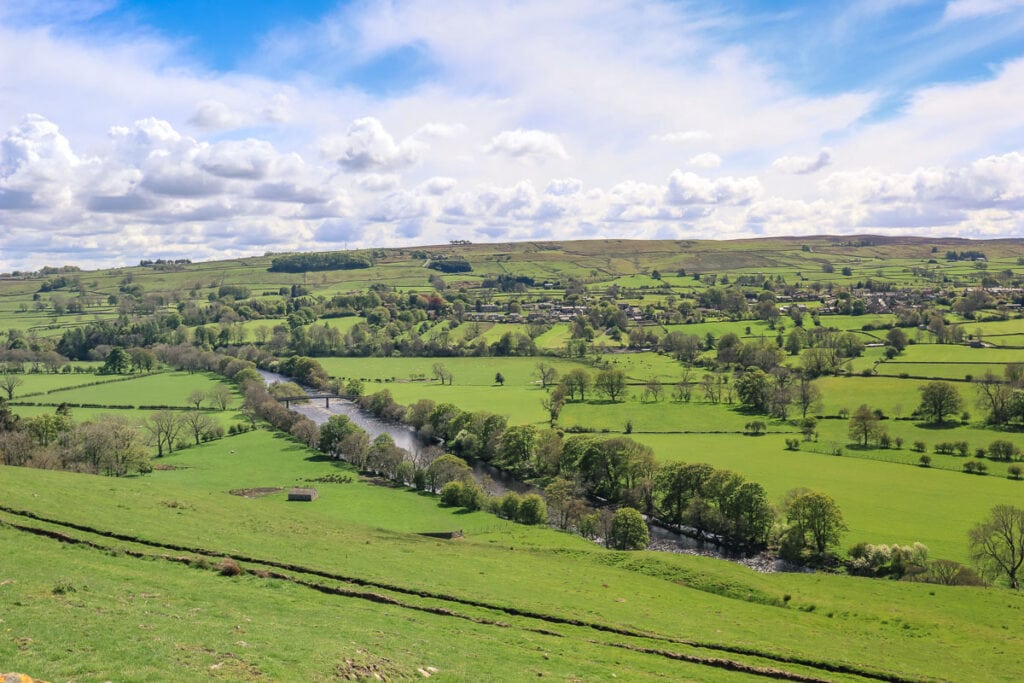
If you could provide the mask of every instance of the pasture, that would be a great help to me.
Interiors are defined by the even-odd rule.
[[[738,674],[619,648],[616,643],[631,643],[687,655],[701,652],[745,663],[807,673],[824,664],[849,667],[839,679],[859,680],[856,671],[980,680],[1011,680],[1021,664],[1019,634],[1001,628],[1016,619],[1021,596],[989,591],[815,575],[761,575],[721,561],[683,555],[611,552],[557,531],[516,526],[479,512],[467,515],[437,506],[435,497],[364,483],[316,484],[322,496],[312,504],[286,502],[282,493],[250,499],[229,493],[236,488],[286,486],[349,470],[282,438],[259,430],[163,458],[168,468],[146,476],[114,479],[14,468],[3,469],[6,508],[31,511],[57,525],[0,511],[0,521],[57,531],[121,550],[109,553],[0,528],[8,552],[0,561],[0,572],[8,581],[0,589],[13,607],[3,615],[11,635],[0,642],[3,661],[53,679],[72,676],[106,678],[112,660],[130,662],[123,675],[145,677],[169,670],[231,678],[322,676],[362,657],[405,676],[430,665],[451,679],[482,675],[506,680],[508,661],[537,675],[733,680]],[[264,569],[267,562],[286,563],[372,583],[371,592],[397,601],[383,606],[348,594],[325,596],[289,582],[250,575],[233,578],[161,559],[154,542],[211,550],[210,564],[229,554],[240,558],[244,569]],[[643,638],[598,632],[551,618],[643,631]],[[417,535],[418,531],[465,530],[460,541],[441,541]],[[94,531],[74,530],[58,522],[85,520]],[[102,535],[112,530],[136,540],[118,540]],[[314,579],[306,570],[292,569],[284,574]],[[347,584],[320,577],[315,581],[345,588]],[[446,607],[444,612],[422,612],[420,607]],[[59,623],[44,617],[55,612],[65,615]],[[745,654],[714,649],[741,646]],[[142,552],[153,559],[134,557],[124,551]],[[537,625],[561,637],[536,633]],[[446,571],[425,571],[432,563]]]

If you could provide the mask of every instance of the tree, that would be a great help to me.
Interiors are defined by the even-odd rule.
[[[897,352],[901,352],[906,348],[908,341],[905,333],[899,328],[895,328],[890,329],[886,336],[887,345],[895,348]]]
[[[990,443],[988,450],[988,455],[992,460],[1003,461],[1009,461],[1019,454],[1019,449],[1011,442],[1006,440],[998,439]]]
[[[183,427],[183,423],[178,413],[168,410],[161,410],[150,416],[143,424],[144,429],[149,433],[152,438],[153,443],[158,449],[157,457],[163,457],[165,447],[168,453],[172,452],[177,436]]]
[[[659,403],[664,392],[664,388],[661,382],[656,376],[652,376],[645,384],[642,396],[644,401],[650,398]]]
[[[557,421],[565,402],[565,392],[564,387],[560,386],[541,399],[542,407],[548,412],[549,418],[549,423],[552,427]]]
[[[535,525],[546,524],[548,517],[546,503],[540,495],[534,493],[526,495],[521,499],[516,519],[519,523],[529,525]]]
[[[607,541],[609,547],[620,550],[639,550],[645,548],[649,542],[649,530],[640,512],[630,507],[624,507],[617,510],[612,518],[611,529]]]
[[[626,391],[626,376],[624,370],[617,368],[611,368],[599,372],[594,381],[595,388],[601,393],[608,397],[610,401],[615,402],[621,397],[623,397]]]
[[[736,390],[741,403],[749,409],[762,413],[767,412],[770,396],[769,376],[759,368],[748,368],[739,378],[736,382]]]
[[[184,423],[192,434],[195,440],[196,446],[201,443],[203,435],[210,431],[216,424],[214,420],[209,415],[198,410],[193,411],[187,411],[183,416]]]
[[[311,448],[317,448],[319,436],[319,427],[309,418],[302,417],[293,424],[289,431],[292,436]]]
[[[453,481],[472,481],[472,470],[466,462],[459,457],[449,454],[445,454],[434,460],[427,469],[426,478],[428,488],[437,492],[447,483]]]
[[[968,533],[969,553],[983,575],[990,578],[1006,576],[1012,589],[1019,589],[1018,574],[1024,562],[1024,509],[1006,505],[999,505],[992,508],[989,518],[972,528]]]
[[[569,395],[569,400],[575,400],[577,391],[579,394],[579,400],[585,401],[585,393],[592,385],[592,379],[590,373],[581,368],[575,368],[563,376],[562,383]]]
[[[132,471],[151,471],[140,436],[136,427],[130,423],[124,415],[104,416],[101,422],[101,428],[109,437],[109,442],[100,459],[100,466],[106,475],[120,477]]]
[[[6,373],[0,379],[0,388],[2,388],[6,391],[8,400],[12,400],[15,390],[25,382],[18,374]]]
[[[879,420],[878,415],[865,404],[861,404],[849,418],[849,436],[866,447],[870,438],[874,436],[878,433],[879,425]]]
[[[443,363],[433,363],[432,370],[434,378],[439,380],[442,385],[446,383],[450,385],[452,382],[453,377],[451,373]]]
[[[546,388],[557,381],[558,373],[557,369],[545,363],[541,362],[536,364],[536,373],[539,377],[542,384],[542,388]]]
[[[362,430],[345,415],[331,415],[326,422],[320,426],[319,439],[319,447],[322,452],[338,457],[342,454],[342,444],[349,435]]]
[[[919,388],[922,398],[918,411],[933,423],[939,424],[945,421],[946,416],[960,411],[963,403],[958,391],[951,383],[944,381],[932,381]]]
[[[107,374],[121,374],[129,372],[132,366],[132,360],[130,354],[121,347],[115,347],[108,353],[103,367],[100,373]]]
[[[189,393],[187,400],[188,403],[195,406],[196,410],[200,409],[202,404],[207,398],[207,393],[200,389],[196,389]]]
[[[977,392],[977,406],[988,410],[987,421],[994,425],[1003,425],[1011,419],[1015,392],[1013,386],[1008,382],[1004,382],[1000,378],[990,371],[986,371],[984,375],[975,381]]]
[[[808,411],[820,409],[822,401],[822,397],[821,390],[810,375],[806,373],[801,373],[794,388],[794,400],[801,411],[801,417],[806,419]]]
[[[823,556],[828,547],[839,543],[841,532],[847,531],[847,527],[838,506],[830,496],[819,492],[805,491],[794,494],[786,506],[787,521],[790,525],[789,540],[801,549],[809,547],[819,556]]]
[[[207,397],[212,403],[222,411],[226,410],[233,400],[233,393],[227,385],[221,383],[214,386],[209,393]]]
[[[515,471],[524,470],[529,464],[534,448],[537,432],[536,428],[532,425],[516,425],[506,429],[500,437],[497,454],[499,463],[503,468]]]

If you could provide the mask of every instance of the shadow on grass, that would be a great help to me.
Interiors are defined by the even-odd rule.
[[[943,431],[956,429],[966,425],[959,421],[949,421],[937,423],[929,422],[920,422],[914,423],[915,427],[926,430],[933,431]]]

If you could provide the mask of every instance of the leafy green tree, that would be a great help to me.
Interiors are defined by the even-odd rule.
[[[908,341],[905,333],[902,329],[894,327],[887,332],[886,339],[887,345],[896,349],[897,352],[901,352],[906,348]]]
[[[100,371],[104,374],[121,374],[129,372],[132,366],[132,360],[130,354],[124,349],[120,347],[114,347],[107,355],[104,365]]]
[[[520,502],[516,517],[516,521],[523,524],[530,525],[538,525],[547,523],[547,507],[543,498],[537,494],[528,494],[523,496]]]
[[[515,471],[520,471],[527,468],[532,459],[538,430],[532,425],[515,425],[505,430],[500,438],[497,455],[497,460],[502,467]]]
[[[468,481],[472,479],[472,470],[467,463],[458,457],[450,454],[445,454],[436,459],[427,467],[426,480],[429,488],[436,491],[441,490],[447,482],[458,481]]]
[[[829,547],[838,544],[842,533],[847,529],[839,507],[831,497],[820,492],[804,491],[792,496],[785,508],[786,517],[789,524],[788,540],[800,549],[809,548],[820,557],[824,555]]]
[[[705,482],[709,479],[714,470],[710,465],[701,463],[689,464],[674,462],[661,467],[655,475],[655,490],[659,514],[662,519],[678,528],[682,525],[687,510],[692,499],[704,495]]]
[[[322,452],[337,456],[341,456],[341,446],[346,437],[361,429],[345,415],[331,415],[327,421],[320,426],[319,447]]]
[[[878,433],[879,427],[879,420],[878,415],[865,404],[861,404],[850,417],[848,431],[850,437],[861,444],[866,447],[870,438],[874,437]]]
[[[759,368],[749,368],[736,380],[736,391],[741,403],[749,409],[762,413],[767,412],[771,394],[769,376]]]
[[[569,400],[575,400],[578,392],[580,401],[585,401],[586,390],[587,392],[593,383],[590,373],[581,368],[576,368],[563,375],[562,383],[569,395]]]
[[[626,390],[626,376],[624,370],[617,368],[612,368],[600,371],[594,381],[594,385],[597,391],[606,396],[610,401],[615,402],[625,394]]]
[[[632,508],[624,507],[616,511],[612,520],[611,529],[607,541],[609,547],[620,550],[642,550],[649,544],[649,530],[640,512]]]
[[[918,410],[925,418],[936,424],[943,423],[947,415],[954,414],[961,410],[963,402],[956,387],[948,381],[932,381],[919,388],[921,395],[921,403]]]

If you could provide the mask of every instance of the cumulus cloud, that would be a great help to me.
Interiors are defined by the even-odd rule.
[[[691,157],[688,161],[689,165],[707,169],[718,168],[722,163],[722,159],[719,155],[712,153],[702,153]]]
[[[422,145],[409,138],[397,144],[392,134],[388,133],[381,122],[376,117],[364,117],[354,120],[343,136],[325,139],[321,143],[321,151],[324,156],[335,161],[344,169],[351,172],[364,172],[401,169],[415,163],[419,158],[422,151]]]
[[[578,194],[582,191],[583,184],[581,180],[576,178],[564,178],[560,179],[552,179],[547,185],[545,191],[548,194],[558,196],[566,196]]]
[[[846,203],[877,204],[918,203],[972,209],[1008,207],[1018,209],[1024,208],[1024,156],[1017,151],[1009,154],[985,157],[963,167],[922,167],[907,173],[885,173],[872,169],[831,174],[821,186],[838,201]]]
[[[246,123],[246,117],[240,113],[233,110],[225,103],[218,101],[207,101],[201,103],[189,119],[189,123],[198,128],[206,130],[227,130],[240,127]]]
[[[828,166],[832,163],[832,151],[827,148],[822,148],[816,156],[812,157],[804,156],[785,156],[778,158],[773,162],[772,167],[776,170],[786,173],[802,175],[816,172]]]
[[[0,143],[0,205],[13,209],[54,208],[67,204],[71,198],[71,187],[84,162],[73,151],[69,141],[61,132],[58,126],[44,117],[36,114],[26,115],[20,124],[7,131]]]
[[[531,159],[541,161],[548,159],[568,159],[568,155],[559,137],[551,133],[539,130],[528,130],[519,128],[514,130],[506,130],[493,137],[489,144],[485,146],[484,150],[487,154],[520,159]]]
[[[683,172],[677,169],[669,177],[665,197],[666,203],[674,205],[709,204],[743,205],[749,203],[762,194],[763,188],[757,177],[735,178],[730,176],[713,179],[709,179],[699,176],[692,172]]]
[[[272,145],[266,141],[247,139],[239,141],[225,141],[202,149],[197,156],[197,162],[200,168],[212,175],[227,178],[262,179],[266,175],[276,153]]]
[[[385,192],[397,189],[401,184],[400,179],[397,175],[391,174],[382,174],[370,173],[359,176],[356,180],[356,185],[361,189],[368,192]]]
[[[429,179],[423,183],[424,190],[431,195],[438,196],[444,195],[454,189],[459,182],[455,179],[450,177],[436,176]]]

